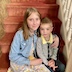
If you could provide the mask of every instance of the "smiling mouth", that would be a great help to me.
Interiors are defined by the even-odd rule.
[[[38,26],[34,26],[32,27],[36,27]]]
[[[46,35],[48,34],[44,34],[42,35]]]

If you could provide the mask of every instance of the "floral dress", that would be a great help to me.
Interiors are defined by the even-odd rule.
[[[23,66],[19,65],[18,65],[12,62],[10,62],[11,66],[8,70],[7,72],[50,72],[50,70],[48,69],[42,64],[34,66],[22,65]],[[32,43],[30,54],[29,59],[32,60],[34,59],[33,53],[34,49],[34,44]]]

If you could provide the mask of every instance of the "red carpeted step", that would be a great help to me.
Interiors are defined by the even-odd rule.
[[[7,33],[13,33],[17,31],[19,27],[20,29],[21,25],[22,27],[23,17],[9,17],[5,19],[4,22],[4,31]]]
[[[0,72],[7,72],[7,68],[0,68]]]
[[[56,0],[11,0],[12,3],[21,3],[19,2],[23,3],[24,1],[24,3],[28,2],[33,3],[31,2],[42,3],[52,4],[56,3]]]
[[[3,70],[4,68],[9,68],[10,65],[10,62],[9,62],[9,54],[7,53],[4,54],[3,52],[1,57],[0,57],[0,70],[2,69]],[[3,69],[2,68],[3,68]]]
[[[6,33],[2,39],[0,41],[0,45],[2,53],[8,53],[10,49],[10,45],[12,41],[14,34],[15,33]]]
[[[27,8],[30,7],[36,7],[39,11],[41,13],[42,17],[46,17],[46,16],[52,19],[54,27],[54,31],[53,32],[57,34],[60,38],[60,53],[62,53],[64,44],[60,34],[61,21],[57,18],[58,14],[59,5],[56,4],[56,0],[29,0],[31,1],[27,0],[11,0],[11,4],[10,2],[7,6],[8,16],[4,21],[4,30],[6,34],[4,36],[0,41],[0,47],[2,51],[2,56],[0,58],[0,72],[6,72],[6,68],[10,67],[9,66],[9,57],[8,56],[10,55],[8,55],[10,48],[11,43],[13,39],[15,32],[19,29],[17,28],[21,27],[23,20],[24,13]],[[28,1],[26,2],[23,1]]]
[[[12,33],[17,31],[20,26],[21,28],[23,20],[23,16],[17,16],[19,17],[15,16],[11,16],[7,18],[4,20],[4,30],[6,33],[10,33],[11,32]],[[52,19],[54,27],[54,33],[57,33],[55,34],[60,35],[60,33],[61,21],[57,18],[52,18],[54,17],[50,18],[51,19]]]
[[[10,16],[24,16],[24,14],[27,8],[32,7],[33,7],[37,8],[42,15],[42,18],[44,16],[53,17],[57,17],[58,13],[59,5],[55,4],[43,4],[39,3],[41,4],[36,3],[38,4],[34,3],[11,3],[7,5],[7,9],[9,17]]]
[[[7,17],[9,18],[5,19],[4,24],[4,28],[6,33],[4,37],[0,40],[0,45],[3,53],[10,51],[9,50],[10,44],[14,35],[14,34],[19,28],[22,24],[20,23],[23,22],[23,17]],[[49,18],[52,19],[54,27],[54,28],[53,32],[59,36],[60,36],[60,32],[61,22],[58,18]]]

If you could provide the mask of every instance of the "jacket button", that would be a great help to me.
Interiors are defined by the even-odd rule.
[[[25,53],[28,54],[28,53],[29,52]]]
[[[26,45],[25,42],[24,45]]]

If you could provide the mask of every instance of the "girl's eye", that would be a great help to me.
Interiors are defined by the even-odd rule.
[[[34,19],[29,19],[31,21]]]
[[[38,20],[39,20],[39,18],[35,19]]]

